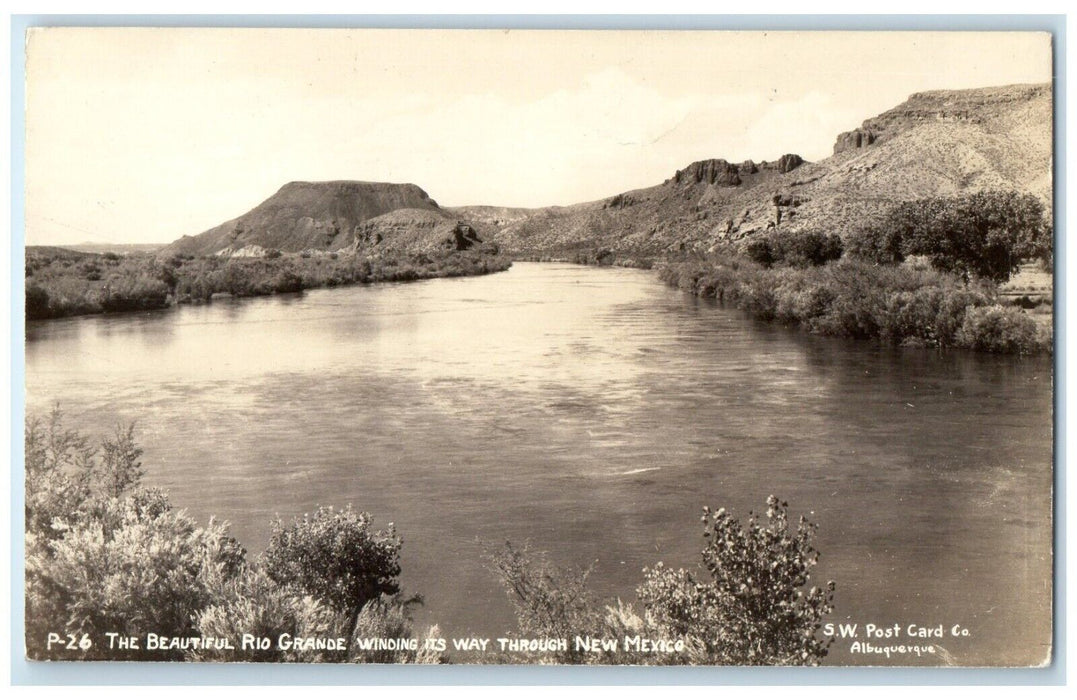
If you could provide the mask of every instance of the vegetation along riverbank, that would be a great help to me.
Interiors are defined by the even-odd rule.
[[[121,311],[159,309],[180,303],[202,303],[220,294],[243,297],[295,292],[311,288],[485,274],[508,269],[512,261],[499,253],[496,245],[478,245],[470,249],[374,256],[333,252],[267,253],[258,257],[197,256],[177,253],[164,258],[143,252],[125,255],[88,253],[53,247],[30,247],[26,253],[26,318],[32,320]]]
[[[811,231],[754,238],[702,259],[666,263],[659,272],[663,281],[696,295],[734,305],[757,318],[796,325],[816,334],[878,340],[890,345],[969,348],[982,351],[1019,354],[1049,353],[1052,349],[1051,294],[1042,290],[1018,295],[1006,287],[1012,275],[1030,264],[1049,270],[1052,263],[1051,227],[1035,197],[1013,193],[989,193],[917,200],[893,208],[878,224],[859,230],[845,239]]]
[[[437,625],[416,630],[411,613],[422,598],[404,593],[399,582],[402,542],[392,525],[376,530],[370,515],[353,509],[325,507],[289,521],[273,521],[266,551],[252,558],[217,520],[202,526],[172,505],[164,492],[144,485],[141,455],[132,426],[121,427],[94,447],[88,437],[66,427],[58,408],[46,417],[30,417],[25,432],[26,472],[26,651],[32,659],[185,660],[402,663],[497,662],[770,665],[816,665],[826,657],[832,640],[819,634],[822,619],[833,611],[834,583],[814,584],[811,577],[819,555],[813,545],[815,526],[803,519],[791,524],[787,504],[770,496],[765,513],[738,520],[724,510],[703,509],[703,557],[695,570],[675,569],[659,563],[644,570],[636,604],[600,601],[587,589],[587,572],[554,568],[545,556],[510,543],[489,550],[487,568],[503,582],[518,616],[514,639],[543,640],[520,650],[491,648],[488,655],[455,657]],[[598,648],[578,644],[577,637],[618,641]]]

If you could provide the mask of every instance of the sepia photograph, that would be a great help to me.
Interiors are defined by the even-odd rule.
[[[1055,106],[1053,35],[1045,31],[819,31],[107,27],[29,27],[24,38],[25,122],[24,262],[24,333],[25,390],[23,531],[24,655],[27,660],[222,663],[1045,668],[1054,660]]]

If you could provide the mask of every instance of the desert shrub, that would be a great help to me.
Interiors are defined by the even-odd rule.
[[[194,626],[202,636],[232,639],[236,650],[216,649],[195,650],[187,655],[190,660],[273,662],[314,662],[342,660],[343,654],[331,650],[281,649],[277,643],[281,636],[335,638],[343,636],[344,619],[340,614],[308,595],[298,595],[282,587],[266,575],[260,568],[248,566],[219,590],[213,601],[196,614]],[[245,634],[271,639],[269,649],[242,649],[242,639]]]
[[[849,234],[846,241],[846,249],[850,257],[876,264],[890,265],[899,264],[905,260],[905,254],[902,247],[902,229],[892,224],[890,226],[874,225],[857,230]]]
[[[919,345],[935,347],[970,347],[971,329],[960,341],[956,336],[965,323],[967,310],[997,304],[997,289],[992,281],[964,281],[956,275],[910,264],[879,266],[853,257],[819,266],[764,268],[744,258],[725,258],[708,263],[684,263],[667,265],[660,270],[660,278],[698,296],[714,298],[735,305],[756,318],[794,324],[816,334],[879,340],[890,345]],[[1051,352],[1051,342],[1041,338],[1037,343],[979,342],[976,347],[994,352]]]
[[[645,580],[637,592],[644,607],[661,628],[699,641],[711,663],[747,665],[814,665],[826,656],[831,641],[817,637],[823,618],[833,611],[833,582],[808,588],[819,554],[812,542],[817,527],[801,517],[795,529],[790,526],[786,503],[770,495],[765,521],[750,513],[744,526],[723,509],[713,512],[704,508],[703,577],[659,565],[645,571]]]
[[[1019,309],[997,305],[971,308],[967,311],[963,324],[956,334],[956,343],[961,346],[976,350],[1000,353],[1027,354],[1049,350],[1051,343],[1049,329],[1040,327],[1032,318]]]
[[[780,264],[798,267],[818,266],[841,257],[843,250],[843,245],[840,237],[834,234],[826,234],[816,231],[787,231],[778,230],[751,238],[744,246],[744,254],[754,262],[764,267],[770,267]]]
[[[348,617],[347,629],[349,636],[365,603],[384,595],[392,596],[400,591],[397,579],[400,573],[399,554],[401,542],[391,524],[383,531],[372,531],[370,514],[355,511],[350,506],[339,511],[329,507],[321,507],[312,515],[306,514],[287,525],[278,519],[274,524],[270,542],[262,556],[261,563],[269,577],[280,585],[312,597]]]
[[[696,663],[738,665],[816,665],[825,657],[832,640],[818,637],[823,618],[833,611],[833,581],[821,586],[811,586],[811,574],[820,556],[813,544],[816,527],[802,517],[795,527],[789,524],[788,505],[771,495],[765,521],[751,513],[744,525],[724,511],[704,509],[704,546],[700,573],[666,567],[661,563],[644,570],[644,580],[636,590],[642,613],[620,601],[600,608],[586,588],[586,573],[553,568],[545,557],[535,557],[510,545],[493,557],[494,567],[514,603],[521,632],[526,635],[573,639],[580,634],[596,634],[622,642],[627,635],[682,642],[682,649],[670,655],[635,651],[619,643],[617,651],[598,655],[576,650],[570,642],[568,650],[551,653],[548,660],[564,663]]]
[[[576,635],[598,629],[602,616],[600,610],[587,587],[590,570],[563,569],[554,565],[545,554],[532,552],[528,547],[518,548],[507,541],[503,550],[493,552],[488,555],[493,570],[506,589],[515,611],[520,631],[524,636],[572,639]],[[569,644],[567,650],[553,652],[551,659],[557,663],[582,663],[589,657]]]
[[[28,280],[25,289],[25,315],[28,320],[32,320],[49,318],[51,314],[50,307],[50,300],[48,292],[40,285]]]
[[[797,267],[819,266],[841,257],[843,250],[843,245],[840,237],[834,234],[826,234],[816,231],[794,231],[771,234],[776,241],[779,259],[787,264]]]
[[[102,291],[100,301],[102,309],[106,311],[121,311],[144,310],[162,308],[167,305],[170,288],[166,283],[157,278],[144,275],[132,277],[112,274]]]
[[[213,597],[213,590],[237,572],[245,554],[222,525],[213,522],[201,529],[184,513],[174,511],[161,491],[141,488],[140,450],[134,446],[131,430],[122,428],[97,451],[80,433],[65,428],[58,410],[45,421],[31,418],[26,427],[26,647],[31,658],[44,658],[47,633],[61,631],[97,640],[90,651],[50,650],[49,658],[136,658],[141,652],[103,649],[105,631],[138,637],[150,631],[168,635],[191,634],[194,613]]]
[[[344,651],[277,648],[279,636],[351,638],[352,634],[412,637],[411,608],[422,600],[398,596],[399,542],[392,528],[374,533],[364,512],[323,509],[286,527],[278,521],[266,552],[257,563],[247,564],[245,550],[227,534],[227,527],[212,520],[202,528],[182,511],[175,511],[162,491],[142,487],[141,454],[131,426],[120,427],[96,448],[81,433],[66,428],[58,409],[45,419],[31,418],[26,425],[26,646],[31,658],[182,659],[264,661],[362,661],[432,663],[444,660],[440,654],[427,649],[375,652],[349,645]],[[106,647],[105,632],[142,638],[149,632],[171,637],[205,636],[231,639],[238,648],[244,633],[272,638],[270,649],[119,650]],[[59,632],[90,636],[94,646],[87,651],[45,650],[47,634]],[[427,636],[441,636],[435,627]]]
[[[171,636],[186,636],[194,632],[192,616],[212,598],[211,587],[206,577],[217,568],[226,568],[236,550],[225,545],[224,527],[211,522],[207,528],[198,528],[190,518],[177,511],[142,508],[136,496],[103,503],[101,517],[70,524],[70,532],[46,548],[34,547],[35,555],[27,558],[29,593],[48,600],[58,614],[54,617],[39,614],[44,611],[28,605],[28,614],[33,614],[34,626],[103,640],[105,631],[138,637],[150,632]],[[115,659],[126,655],[123,651],[97,648],[96,655]],[[181,652],[166,656],[180,659]]]
[[[25,461],[25,525],[27,533],[48,539],[62,536],[63,530],[53,528],[53,523],[61,523],[65,517],[81,509],[92,493],[94,473],[96,469],[96,449],[89,445],[89,440],[78,432],[65,427],[62,414],[58,408],[54,408],[46,419],[32,416],[27,419],[24,437]]]
[[[744,251],[745,255],[754,262],[765,267],[771,267],[778,259],[776,252],[769,236],[758,236],[751,239],[745,244]]]
[[[397,663],[440,664],[446,661],[444,653],[423,647],[423,639],[441,638],[440,629],[435,625],[427,629],[423,634],[416,636],[413,625],[411,608],[420,602],[416,598],[404,599],[398,595],[390,598],[380,598],[369,601],[362,609],[358,616],[349,646],[348,661],[358,663]],[[364,649],[364,640],[380,639],[418,639],[418,649]]]

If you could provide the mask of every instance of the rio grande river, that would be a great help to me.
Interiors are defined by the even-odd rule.
[[[837,581],[833,622],[945,626],[944,655],[927,663],[1028,664],[1044,661],[1050,643],[1052,362],[954,352],[882,349],[870,343],[817,338],[745,319],[739,312],[685,297],[645,271],[518,263],[509,272],[483,277],[310,291],[298,296],[223,301],[159,312],[68,319],[29,325],[26,346],[27,411],[41,413],[58,400],[71,424],[98,437],[120,421],[136,420],[149,483],[167,489],[173,502],[204,523],[211,515],[231,521],[233,534],[254,554],[266,545],[271,519],[349,503],[372,513],[378,526],[394,521],[403,538],[403,584],[426,597],[416,627],[438,622],[444,636],[501,636],[513,627],[512,609],[493,574],[484,567],[483,549],[509,540],[549,552],[560,565],[594,566],[591,582],[598,597],[632,599],[644,565],[695,566],[701,546],[700,507],[725,507],[741,518],[774,493],[818,524],[819,579]],[[836,641],[829,662],[923,664],[915,657],[882,658],[851,653],[849,641]],[[968,630],[966,637],[949,636],[954,624]]]

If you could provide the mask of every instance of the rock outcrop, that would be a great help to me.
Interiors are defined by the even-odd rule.
[[[877,137],[875,133],[869,129],[861,128],[850,131],[844,132],[838,135],[833,148],[833,153],[836,154],[849,150],[867,147],[874,143]]]
[[[693,163],[683,170],[678,170],[674,176],[674,181],[678,183],[687,181],[727,187],[734,187],[742,184],[738,166],[721,159],[710,159]]]
[[[805,162],[802,157],[796,154],[785,154],[778,159],[777,166],[778,171],[783,174],[791,171],[801,166]]]

